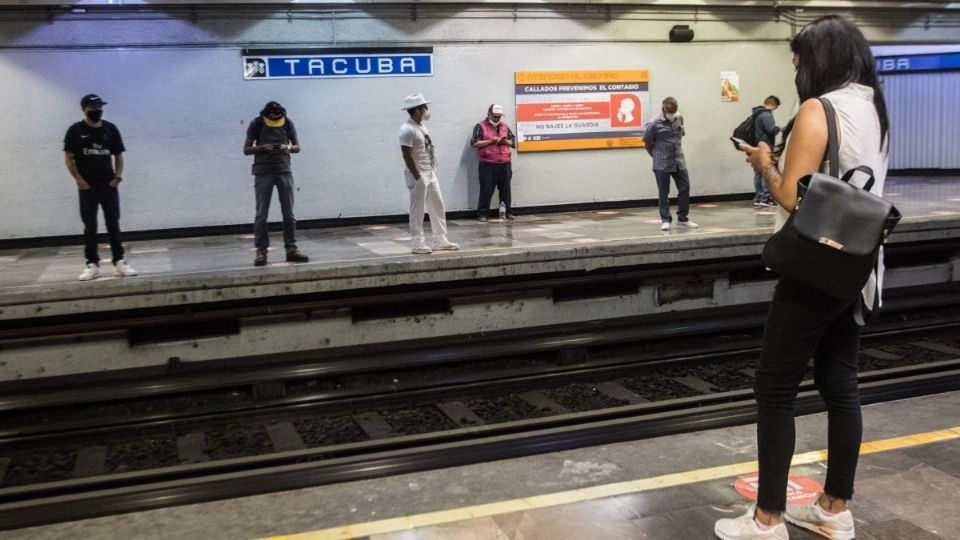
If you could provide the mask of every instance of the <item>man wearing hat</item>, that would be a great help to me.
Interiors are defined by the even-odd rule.
[[[112,253],[113,274],[119,277],[134,276],[138,273],[125,262],[119,222],[120,211],[118,187],[121,181],[124,167],[123,153],[125,149],[120,133],[115,125],[102,119],[104,102],[97,94],[88,94],[81,99],[81,107],[85,119],[70,125],[64,139],[65,166],[78,186],[80,212],[84,227],[86,267],[77,279],[87,281],[100,276],[97,237],[97,221],[98,209],[102,207]]]
[[[412,243],[412,252],[416,254],[428,254],[435,250],[456,250],[460,247],[447,239],[445,210],[435,170],[437,161],[434,147],[424,122],[430,118],[427,101],[421,93],[414,93],[404,99],[402,109],[408,111],[409,117],[400,127],[399,140],[405,165],[404,176],[410,195],[409,224]],[[433,239],[432,248],[426,245],[423,224],[425,208],[429,212]]]
[[[477,212],[479,221],[487,222],[492,197],[495,188],[499,193],[500,201],[505,208],[507,219],[514,219],[512,212],[510,189],[512,174],[512,149],[515,145],[515,137],[506,122],[502,120],[503,114],[503,106],[495,103],[488,108],[487,117],[474,127],[471,143],[478,150],[480,191]]]
[[[249,123],[243,150],[244,155],[255,155],[251,173],[255,176],[256,213],[254,228],[256,254],[254,266],[266,266],[269,241],[267,223],[273,190],[276,186],[280,203],[283,222],[283,236],[287,262],[300,263],[310,261],[307,256],[298,251],[296,240],[296,222],[293,211],[295,186],[292,174],[290,154],[299,153],[300,147],[296,130],[292,121],[287,117],[285,108],[275,101],[270,101],[262,109],[259,116]]]

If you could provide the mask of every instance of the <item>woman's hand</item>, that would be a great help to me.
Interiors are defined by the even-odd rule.
[[[757,147],[744,144],[739,145],[739,148],[746,153],[746,160],[756,172],[761,172],[766,168],[777,164],[778,158],[772,151],[772,150],[766,143],[761,141]]]

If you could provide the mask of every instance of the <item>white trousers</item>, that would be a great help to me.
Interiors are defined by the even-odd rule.
[[[425,239],[423,223],[425,210],[429,213],[433,240],[435,244],[442,244],[447,242],[447,232],[445,214],[445,209],[440,190],[438,180],[434,172],[421,173],[421,179],[416,181],[408,171],[404,171],[405,180],[410,194],[409,223],[412,246],[416,247],[425,245]]]

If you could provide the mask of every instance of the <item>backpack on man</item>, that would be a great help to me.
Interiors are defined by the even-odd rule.
[[[755,110],[733,130],[733,137],[740,139],[752,146],[756,146],[758,144],[758,140],[755,127],[758,116],[767,110],[762,108],[759,110]]]

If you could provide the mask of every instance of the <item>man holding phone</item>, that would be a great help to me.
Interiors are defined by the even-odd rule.
[[[690,182],[680,139],[685,135],[683,120],[678,114],[678,101],[672,97],[666,97],[662,103],[662,114],[653,119],[647,126],[643,137],[646,151],[653,159],[653,169],[658,187],[659,211],[662,231],[670,231],[672,219],[670,212],[669,199],[670,180],[671,175],[676,183],[678,194],[677,198],[678,204],[677,216],[679,225],[688,228],[698,228],[697,224],[688,219]]]
[[[286,115],[286,110],[278,102],[272,101],[267,103],[257,118],[250,122],[243,150],[244,155],[255,155],[252,172],[255,177],[256,211],[254,230],[256,253],[254,266],[263,266],[267,264],[267,252],[269,245],[267,222],[273,189],[276,185],[283,221],[283,235],[287,262],[301,263],[310,260],[297,249],[295,234],[296,224],[293,211],[295,187],[291,169],[290,154],[299,153],[300,149],[297,133],[292,121]]]

